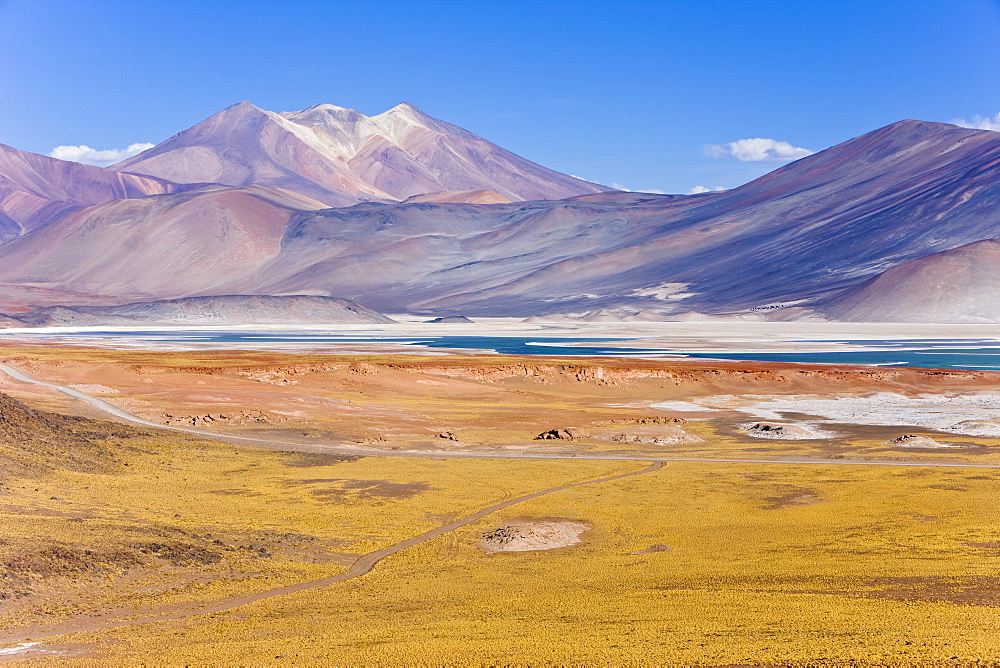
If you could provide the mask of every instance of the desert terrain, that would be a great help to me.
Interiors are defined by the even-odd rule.
[[[0,564],[0,660],[59,664],[456,663],[592,664],[614,662],[696,664],[990,663],[996,659],[1000,534],[995,523],[1000,441],[993,433],[995,372],[660,359],[536,357],[212,350],[120,350],[7,342],[0,351],[3,404]]]
[[[0,663],[51,665],[923,666],[1000,665],[1000,106],[989,65],[1000,62],[998,1],[861,3],[683,2],[481,3],[197,3],[0,0],[4,95],[0,96]]]

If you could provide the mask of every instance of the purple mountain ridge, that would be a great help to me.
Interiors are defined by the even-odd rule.
[[[371,118],[348,108],[323,103],[299,112],[267,112],[245,101],[228,108],[150,149],[110,168],[116,170],[145,174],[177,182],[210,182],[233,186],[262,185],[293,190],[335,207],[367,201],[396,201],[424,193],[464,190],[491,190],[511,200],[555,199],[612,189],[549,170],[507,151],[459,127],[434,119],[405,102]]]
[[[887,290],[882,278],[905,284],[891,268],[983,240],[1000,238],[1000,133],[912,120],[898,122],[791,163],[731,191],[688,196],[595,191],[601,187],[558,175],[593,191],[562,199],[521,200],[538,196],[497,175],[490,183],[471,182],[497,170],[472,171],[464,183],[445,169],[458,141],[485,141],[402,105],[371,119],[346,108],[322,105],[300,112],[272,115],[244,102],[113,168],[146,172],[170,181],[215,181],[230,184],[124,202],[111,202],[73,212],[1,247],[0,282],[26,290],[79,292],[109,303],[215,295],[321,295],[353,299],[377,311],[467,315],[540,315],[622,308],[645,309],[669,317],[762,313],[781,318],[811,312],[844,319],[873,319],[904,303],[905,288]],[[326,208],[334,196],[381,199],[340,208]],[[547,169],[532,180],[532,188],[556,191]],[[432,187],[447,192],[395,203],[413,190]],[[941,308],[927,306],[913,317],[930,321]],[[971,290],[969,281],[946,288],[961,293]],[[335,183],[348,183],[354,190],[332,190]],[[417,167],[433,163],[439,167],[426,173]],[[960,313],[940,316],[958,322]],[[988,253],[976,265],[990,264]]]
[[[112,172],[99,167],[70,162],[22,151],[0,144],[0,243],[37,228],[69,212],[112,200],[135,198],[178,191],[178,186],[162,179],[123,172]]]

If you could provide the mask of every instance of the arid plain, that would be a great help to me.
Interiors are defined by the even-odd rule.
[[[997,661],[999,533],[995,521],[1000,442],[992,437],[790,411],[764,420],[751,409],[786,399],[971,397],[995,390],[996,373],[698,360],[375,354],[120,350],[7,343],[1,361],[31,378],[69,387],[158,425],[223,437],[130,424],[61,391],[0,376],[9,431],[32,425],[23,447],[4,446],[0,549],[4,660],[91,664],[427,663],[591,664],[620,662],[690,664],[990,663]]]
[[[817,3],[759,2],[209,2],[0,0],[0,604],[0,663],[77,666],[1000,666],[1000,99],[991,67],[1000,62],[998,1]]]

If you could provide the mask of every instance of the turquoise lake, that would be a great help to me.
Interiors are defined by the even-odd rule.
[[[261,348],[269,345],[292,346],[299,344],[312,348],[327,345],[368,344],[391,344],[436,349],[467,349],[490,350],[501,354],[547,356],[608,356],[627,357],[680,356],[693,358],[798,363],[810,363],[1000,370],[1000,339],[923,339],[810,341],[811,345],[820,344],[830,349],[822,352],[692,352],[677,348],[613,347],[601,344],[629,340],[621,338],[478,336],[385,337],[340,335],[310,332],[193,330],[161,330],[127,331],[110,329],[99,331],[16,333],[0,333],[0,338],[33,339],[114,347],[118,343],[157,348],[159,343],[166,347],[190,347]],[[844,346],[865,347],[861,350],[846,350]]]

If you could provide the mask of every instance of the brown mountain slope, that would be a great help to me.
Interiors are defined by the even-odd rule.
[[[467,190],[465,191],[449,191],[426,193],[412,196],[406,199],[403,203],[459,203],[482,204],[495,204],[510,203],[511,200],[499,194],[489,190]]]
[[[280,240],[293,213],[321,209],[322,205],[303,196],[258,186],[243,188],[212,187],[193,192],[134,200],[119,200],[77,212],[5,246],[6,260],[0,270],[12,282],[44,288],[70,284],[75,291],[126,297],[161,296],[175,297],[206,289],[207,285],[231,280],[256,269],[279,252]]]

